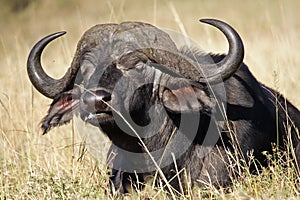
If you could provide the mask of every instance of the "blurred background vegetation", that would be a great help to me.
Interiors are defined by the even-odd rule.
[[[37,92],[32,87],[26,74],[26,59],[31,48],[40,38],[50,33],[63,30],[68,31],[67,35],[49,45],[45,52],[42,60],[47,72],[55,77],[61,77],[71,62],[77,42],[84,31],[96,24],[112,22],[117,23],[124,21],[142,21],[150,23],[162,28],[166,28],[186,33],[201,45],[205,50],[220,53],[226,52],[228,47],[225,38],[220,32],[209,26],[199,23],[198,19],[208,17],[218,18],[232,25],[240,34],[244,42],[246,51],[245,62],[258,80],[273,88],[277,89],[300,108],[300,88],[298,83],[300,78],[300,58],[299,54],[300,44],[300,0],[247,0],[243,1],[237,0],[220,1],[216,0],[191,0],[187,1],[175,0],[151,0],[147,1],[129,0],[0,0],[0,151],[0,199],[27,198],[39,199],[44,198],[97,198],[106,197],[107,181],[104,162],[106,149],[103,150],[104,154],[103,162],[98,165],[84,149],[81,138],[73,131],[72,124],[55,129],[45,136],[41,136],[39,122],[45,114],[51,101]],[[232,196],[215,195],[219,198],[264,198],[276,197],[286,199],[290,197],[296,198],[295,186],[289,185],[288,177],[282,175],[289,170],[285,169],[277,173],[274,179],[268,179],[263,184],[259,185],[259,179],[254,178],[250,185],[240,183],[242,189],[234,192]],[[211,190],[217,194],[217,190]]]

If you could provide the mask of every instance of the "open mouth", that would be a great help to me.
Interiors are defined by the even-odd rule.
[[[112,123],[113,121],[113,116],[111,111],[100,112],[96,112],[94,113],[81,111],[81,116],[82,120],[95,126],[107,125],[108,123]]]

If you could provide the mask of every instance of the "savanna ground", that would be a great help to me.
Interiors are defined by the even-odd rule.
[[[42,137],[39,125],[40,121],[45,114],[51,101],[38,93],[30,84],[26,71],[26,60],[29,52],[34,43],[43,36],[63,29],[69,33],[49,46],[43,55],[43,63],[47,68],[47,72],[57,78],[63,74],[70,63],[78,40],[85,30],[98,23],[117,22],[133,20],[148,22],[158,26],[186,33],[200,44],[205,50],[221,53],[227,51],[227,42],[220,32],[213,28],[198,22],[198,18],[211,17],[220,19],[229,23],[237,29],[244,41],[246,52],[245,61],[258,80],[273,88],[277,89],[300,109],[300,87],[297,83],[300,77],[300,58],[299,54],[300,44],[300,13],[300,1],[296,0],[283,1],[275,0],[264,1],[256,0],[239,1],[235,0],[224,1],[210,0],[173,1],[103,0],[22,0],[0,0],[0,133],[0,199],[48,199],[52,198],[67,199],[99,199],[110,198],[107,186],[108,179],[104,164],[108,141],[103,138],[103,158],[99,158],[99,163],[87,152],[73,124],[54,129],[48,134]],[[270,166],[262,171],[255,175],[249,175],[245,168],[242,178],[236,181],[228,191],[221,190],[211,187],[199,189],[195,188],[185,196],[178,196],[178,198],[193,198],[197,199],[201,197],[217,199],[297,199],[300,194],[297,175],[289,163],[283,163],[284,152],[278,152],[275,157],[270,157]],[[143,198],[158,199],[173,198],[165,192],[148,186],[145,190],[126,197],[130,199]]]

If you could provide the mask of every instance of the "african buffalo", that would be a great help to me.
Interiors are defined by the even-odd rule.
[[[43,38],[32,48],[27,63],[28,75],[34,87],[42,94],[54,100],[41,124],[44,135],[52,128],[69,122],[75,113],[84,121],[100,128],[112,142],[110,154],[115,156],[109,160],[108,165],[112,172],[110,179],[114,189],[127,193],[131,187],[140,187],[145,180],[154,176],[157,170],[161,178],[155,181],[170,181],[170,185],[178,190],[185,190],[189,184],[201,186],[207,183],[219,186],[224,186],[231,182],[232,178],[238,176],[238,165],[234,163],[244,159],[247,164],[252,156],[264,166],[266,161],[262,152],[267,151],[271,152],[273,143],[283,149],[288,138],[287,123],[291,128],[291,139],[294,149],[298,141],[297,130],[300,126],[299,111],[288,101],[277,92],[257,81],[243,62],[244,52],[243,42],[237,32],[230,25],[215,19],[204,19],[199,21],[212,25],[222,31],[229,43],[228,55],[218,55],[204,52],[189,46],[178,48],[167,33],[149,24],[141,22],[125,22],[118,24],[102,24],[94,26],[84,33],[78,44],[71,66],[62,78],[57,80],[50,77],[44,72],[40,59],[43,50],[48,43],[66,33],[64,32],[54,33]]]

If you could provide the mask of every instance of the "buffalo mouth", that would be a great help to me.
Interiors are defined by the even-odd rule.
[[[87,123],[91,124],[98,127],[101,126],[105,126],[113,123],[114,121],[113,115],[111,111],[92,112],[89,112],[81,111],[81,113],[80,115],[82,120]]]

